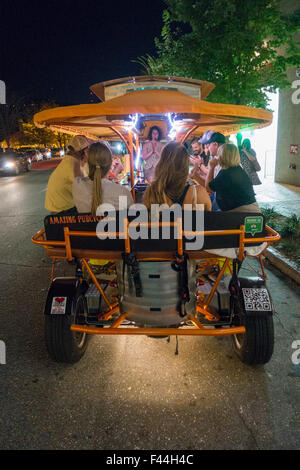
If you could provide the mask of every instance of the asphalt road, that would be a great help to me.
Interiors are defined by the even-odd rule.
[[[42,227],[44,212],[43,206],[46,184],[51,170],[31,172],[17,177],[0,177],[0,231],[1,235],[0,256],[0,340],[6,344],[6,364],[0,365],[0,449],[42,449],[171,450],[234,449],[238,450],[275,449],[299,449],[300,435],[299,392],[300,366],[292,363],[293,342],[300,339],[300,288],[273,269],[267,269],[269,286],[275,306],[275,350],[270,362],[266,366],[250,367],[243,364],[234,355],[230,338],[202,337],[179,337],[179,354],[175,356],[175,337],[170,340],[144,337],[93,337],[83,360],[72,366],[53,363],[48,356],[43,339],[43,309],[49,283],[50,263],[42,248],[31,244],[31,235]],[[70,266],[61,262],[57,273],[70,273]],[[257,269],[255,261],[247,262],[247,269]]]

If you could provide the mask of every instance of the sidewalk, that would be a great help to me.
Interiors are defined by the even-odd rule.
[[[254,187],[257,201],[261,207],[272,207],[277,212],[285,216],[289,216],[295,214],[300,218],[300,187],[284,184],[274,182],[268,179],[262,180],[262,185]],[[300,284],[300,277],[299,266],[284,256],[271,245],[266,251],[265,256],[269,261],[272,264],[287,276],[299,284]]]
[[[300,218],[300,187],[288,185],[286,184],[276,183],[269,179],[262,179],[262,185],[254,186],[257,201],[261,206],[266,207],[273,207],[276,211],[285,216],[289,216],[294,213]]]

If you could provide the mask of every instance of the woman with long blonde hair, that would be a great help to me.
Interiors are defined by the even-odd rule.
[[[256,201],[253,186],[248,175],[243,169],[240,164],[240,155],[237,147],[231,143],[220,145],[218,151],[218,155],[209,162],[209,171],[206,180],[206,188],[216,192],[216,199],[219,206],[222,211],[260,212],[260,208]],[[219,164],[222,168],[214,179],[214,167]]]
[[[76,177],[73,184],[73,196],[75,205],[79,213],[88,212],[95,216],[98,207],[104,203],[109,203],[117,209],[121,209],[119,197],[126,196],[126,207],[134,203],[130,192],[122,186],[107,179],[107,175],[112,165],[112,154],[108,145],[103,142],[96,142],[89,147],[87,160],[89,168],[88,177]]]
[[[153,182],[146,190],[143,202],[149,210],[152,204],[166,204],[170,206],[175,203],[182,204],[204,204],[205,210],[211,210],[211,201],[205,188],[200,185],[192,185],[188,183],[189,167],[189,155],[187,150],[182,144],[175,142],[170,142],[163,148],[160,159],[155,169],[155,176]]]

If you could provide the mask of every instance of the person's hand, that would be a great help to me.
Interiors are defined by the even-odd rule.
[[[196,156],[192,156],[191,154],[190,159],[191,163],[195,166],[195,165],[200,163],[198,158]]]
[[[157,141],[151,141],[154,154],[155,153],[157,152],[156,148],[157,150]]]

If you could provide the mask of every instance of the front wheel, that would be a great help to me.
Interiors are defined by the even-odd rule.
[[[48,352],[51,358],[56,362],[75,363],[81,359],[87,349],[89,337],[86,333],[75,332],[70,329],[71,324],[75,322],[80,324],[80,318],[83,317],[86,307],[86,302],[84,296],[81,296],[73,300],[72,315],[45,315],[45,340]]]
[[[274,345],[274,329],[273,318],[270,313],[250,314],[244,311],[241,299],[231,297],[231,299],[234,317],[234,322],[235,326],[245,326],[246,332],[243,334],[232,335],[233,347],[235,352],[241,361],[246,364],[251,365],[265,364],[270,360],[273,353]]]

